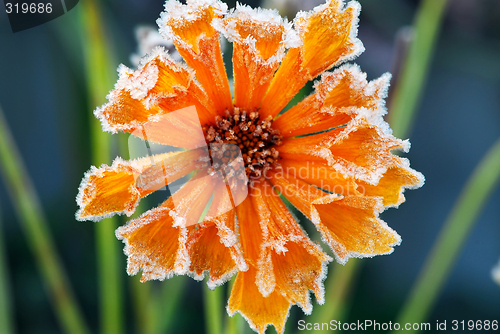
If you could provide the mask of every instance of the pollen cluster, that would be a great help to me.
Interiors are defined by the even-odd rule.
[[[215,120],[216,125],[203,127],[206,141],[208,145],[213,165],[215,169],[233,160],[239,153],[236,147],[239,148],[244,164],[245,172],[248,180],[257,179],[264,175],[267,170],[277,165],[279,158],[279,153],[275,147],[282,144],[283,137],[278,130],[272,128],[272,117],[270,116],[265,119],[261,119],[259,112],[255,111],[248,112],[235,107],[233,112],[226,111],[225,117],[217,116]],[[222,148],[222,150],[217,150],[218,145],[210,145],[215,143],[220,144],[230,144],[235,145],[233,149]]]

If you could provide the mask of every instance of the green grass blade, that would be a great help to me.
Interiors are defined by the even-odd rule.
[[[114,231],[119,221],[115,217],[103,221],[96,224],[97,254],[100,291],[101,332],[105,334],[124,333],[123,320],[123,289],[122,274],[123,270],[121,258],[121,244],[115,237]],[[81,3],[81,20],[83,31],[83,49],[85,53],[85,70],[89,103],[92,107],[96,107],[104,103],[105,97],[113,87],[115,76],[114,72],[116,67],[111,60],[112,52],[109,48],[110,44],[106,39],[106,32],[102,24],[102,19],[98,3],[92,0],[88,0]],[[110,164],[111,160],[110,151],[110,135],[103,132],[99,121],[93,117],[93,113],[89,112],[91,119],[91,135],[93,164],[98,165],[105,163]]]
[[[206,328],[206,334],[222,334],[222,311],[224,303],[223,302],[224,291],[223,287],[218,286],[214,291],[210,290],[206,287],[203,287],[204,299],[204,308]]]
[[[10,291],[10,287],[9,272],[6,253],[6,246],[3,231],[1,212],[0,210],[0,333],[6,334],[10,334],[14,333],[13,314],[12,309],[12,301]]]
[[[25,233],[29,246],[30,246],[55,309],[56,315],[65,333],[78,334],[89,333],[81,312],[76,302],[60,260],[57,254],[42,207],[31,180],[25,168],[0,107],[0,164],[2,175],[13,205]]]
[[[188,278],[184,276],[174,276],[174,277],[165,282],[163,282],[160,294],[159,307],[157,310],[158,328],[157,334],[167,333],[171,333],[171,328],[175,320],[175,316],[184,293],[188,282]]]
[[[410,323],[419,323],[425,320],[429,314],[452,268],[469,233],[481,212],[500,180],[500,138],[479,164],[467,182],[447,220],[427,260],[407,302],[402,310],[398,320],[399,324]]]
[[[421,4],[416,17],[415,26],[415,37],[410,49],[402,71],[401,77],[394,92],[389,109],[389,122],[392,127],[394,135],[399,138],[403,138],[407,136],[414,119],[416,110],[425,84],[434,49],[448,0],[424,0]]]
[[[309,323],[328,323],[332,320],[343,321],[347,310],[346,304],[351,294],[353,283],[355,283],[357,274],[361,268],[361,261],[357,259],[350,259],[345,266],[338,264],[332,265],[333,269],[326,281],[325,294],[325,305],[316,305],[315,309],[309,319],[305,320]],[[318,333],[328,333],[331,331],[315,331]]]

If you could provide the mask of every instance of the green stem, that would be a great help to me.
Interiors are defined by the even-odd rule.
[[[389,122],[393,129],[394,135],[399,138],[407,136],[414,118],[414,115],[425,84],[437,37],[439,33],[443,16],[448,2],[447,0],[424,0],[420,6],[416,17],[415,26],[415,37],[410,49],[402,71],[402,75],[393,95],[389,109]]]
[[[230,317],[226,317],[226,329],[225,333],[228,334],[242,334],[245,330],[245,322],[242,316],[238,313],[237,313]]]
[[[217,287],[213,291],[203,286],[204,300],[204,307],[206,330],[207,328],[207,334],[218,334],[222,333],[222,319],[223,299],[223,287]]]
[[[245,332],[245,322],[242,316],[238,313],[237,313],[230,317],[225,317],[226,319],[225,330],[225,334],[241,334]],[[231,279],[230,284],[228,284],[227,291],[227,295],[229,296],[233,288],[234,283],[236,279],[236,276]]]
[[[326,282],[325,297],[325,305],[317,305],[308,322],[315,323],[320,323],[329,322],[332,320],[342,321],[343,320],[347,310],[346,303],[352,291],[353,282],[355,279],[357,274],[361,268],[361,261],[357,259],[350,259],[346,265],[344,266],[337,264],[333,266],[333,271],[329,276]],[[329,333],[329,331],[320,331],[317,333]]]
[[[12,301],[10,293],[10,289],[9,272],[6,253],[6,245],[4,242],[1,212],[0,210],[0,333],[9,334],[13,333],[14,329],[11,304],[12,306]]]
[[[156,333],[155,327],[157,327],[156,320],[153,313],[157,304],[155,296],[151,293],[153,288],[152,282],[148,282],[144,283],[140,282],[140,274],[129,279],[133,302],[133,307],[136,323],[136,333],[152,334]]]
[[[51,235],[47,226],[47,222],[39,200],[37,196],[31,180],[25,168],[0,107],[0,164],[5,185],[7,186],[13,205],[21,223],[30,247],[34,255],[54,306],[57,317],[65,333],[85,333],[89,332],[72,293],[66,274],[57,255]]]
[[[449,216],[428,258],[407,302],[400,314],[399,324],[422,322],[427,318],[443,285],[448,277],[452,268],[469,233],[490,196],[500,180],[500,138],[494,145],[473,172]]]
[[[96,224],[97,251],[101,304],[101,333],[123,333],[122,282],[121,276],[123,271],[120,244],[116,239],[114,232],[119,222],[115,217]],[[82,25],[84,30],[83,35],[85,58],[87,86],[90,104],[93,108],[103,103],[106,95],[113,86],[113,72],[115,67],[110,60],[111,52],[108,47],[109,43],[105,39],[105,30],[101,25],[102,20],[98,4],[93,0],[88,0],[81,3]],[[102,131],[99,121],[92,117],[91,122],[91,132],[93,163],[97,165],[110,162],[110,136]]]
[[[160,307],[157,309],[158,329],[157,334],[165,333],[169,333],[172,325],[175,319],[175,315],[178,310],[178,306],[184,293],[185,287],[188,281],[187,277],[181,276],[174,276],[174,277],[163,283],[160,295],[161,297],[159,303]],[[204,287],[204,291],[208,289]]]

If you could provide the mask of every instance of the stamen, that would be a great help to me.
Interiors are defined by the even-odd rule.
[[[235,145],[240,149],[245,167],[242,171],[236,170],[230,173],[239,179],[243,179],[243,173],[246,173],[247,179],[250,180],[260,178],[268,170],[279,165],[278,160],[280,159],[279,153],[274,147],[281,145],[283,137],[278,130],[272,129],[272,117],[268,116],[265,120],[260,119],[260,114],[256,111],[249,112],[235,108],[232,114],[228,111],[225,112],[225,117],[217,116],[215,122],[216,126],[207,126],[203,127],[204,134],[210,151],[210,155],[214,172],[220,167],[237,158],[238,152],[235,150],[225,148],[226,145],[222,145],[223,148],[214,148],[213,143],[226,143]]]

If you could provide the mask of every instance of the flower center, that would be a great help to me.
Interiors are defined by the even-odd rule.
[[[278,164],[279,156],[279,152],[273,147],[281,145],[283,137],[278,130],[272,129],[272,120],[271,116],[265,119],[261,119],[258,111],[247,112],[238,108],[234,108],[232,115],[228,110],[225,117],[216,116],[216,126],[207,126],[203,127],[205,138],[209,148],[212,165],[216,170],[221,167],[240,157],[240,151],[244,166],[244,171],[249,180],[259,178],[269,169]],[[234,173],[242,175],[243,170],[235,170]],[[231,145],[216,145],[218,144],[233,144]]]

